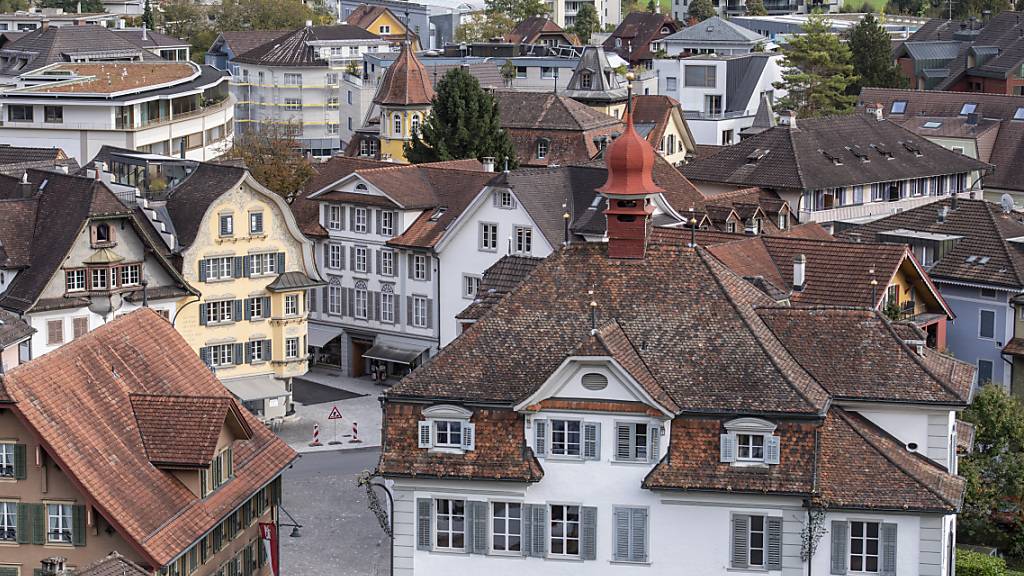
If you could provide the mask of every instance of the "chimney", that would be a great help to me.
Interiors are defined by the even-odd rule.
[[[50,20],[47,18],[45,18],[40,21],[40,29],[44,30],[48,29],[48,28],[50,24]]]
[[[484,157],[482,160],[483,167],[485,172],[495,172],[495,157]]]
[[[313,23],[312,20],[306,20],[305,23],[305,27],[308,28],[312,27]]]
[[[27,171],[22,174],[23,175],[22,179],[19,185],[21,196],[22,198],[29,199],[33,198],[35,192],[33,184],[29,181]]]
[[[795,111],[791,110],[785,110],[780,113],[779,125],[787,127],[790,129],[797,129],[797,122],[796,115]]]
[[[955,192],[951,194],[950,210],[954,211],[958,209],[958,196]]]
[[[979,117],[975,111],[971,113],[967,114],[966,120],[966,124],[972,126],[977,126]]]
[[[938,214],[937,221],[939,223],[944,223],[949,210],[949,206],[944,206],[938,210]]]
[[[880,121],[884,119],[883,112],[883,105],[880,103],[876,103],[873,112],[874,116],[876,120]]]
[[[125,20],[123,19],[117,19],[116,26],[117,29],[124,29],[125,27]]]
[[[804,289],[806,281],[806,257],[804,254],[800,254],[794,257],[793,272],[793,290],[798,292]]]
[[[65,568],[66,559],[62,557],[50,557],[41,561],[41,568],[40,572],[41,576],[58,576],[64,572]]]
[[[147,40],[147,26],[144,22],[141,29],[142,37],[143,41]]]

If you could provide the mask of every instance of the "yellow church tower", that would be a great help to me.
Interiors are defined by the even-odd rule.
[[[373,101],[380,111],[379,152],[383,160],[388,158],[397,162],[407,162],[402,145],[412,140],[412,135],[420,129],[431,110],[432,99],[435,93],[425,68],[415,55],[408,41],[403,44],[400,54],[396,60],[385,72]]]

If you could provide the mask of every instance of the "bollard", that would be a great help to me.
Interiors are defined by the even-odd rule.
[[[319,425],[315,423],[313,430],[313,441],[309,443],[309,447],[316,447],[323,446],[319,439]]]
[[[359,443],[363,442],[358,438],[358,432],[357,428],[358,424],[355,422],[353,422],[352,431],[352,439],[348,443]]]

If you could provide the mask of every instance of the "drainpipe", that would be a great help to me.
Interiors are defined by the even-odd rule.
[[[436,252],[432,259],[436,257],[437,267],[437,271],[435,285],[436,318],[436,336],[435,340],[439,349],[440,347],[441,315],[440,282],[441,274],[440,259]]]

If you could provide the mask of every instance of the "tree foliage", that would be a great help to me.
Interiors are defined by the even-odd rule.
[[[516,24],[528,18],[545,15],[548,10],[543,0],[485,0],[484,9],[485,14],[491,16],[499,14],[504,15],[511,19]]]
[[[795,110],[798,116],[809,117],[847,113],[852,110],[857,96],[847,94],[848,87],[856,81],[850,49],[830,29],[830,20],[818,13],[810,15],[803,28],[804,34],[794,35],[783,48],[784,59],[783,81],[774,83],[776,88],[787,92],[780,104],[781,109]]]
[[[437,85],[431,113],[422,125],[421,134],[414,134],[411,142],[404,146],[406,158],[413,163],[473,158],[494,157],[497,165],[504,165],[506,160],[513,169],[517,164],[514,148],[508,134],[500,128],[499,111],[494,97],[481,88],[477,79],[460,66],[447,72]]]
[[[746,5],[746,14],[749,16],[767,16],[768,13],[762,0],[747,0]]]
[[[150,0],[145,0],[144,9],[142,17],[143,22],[146,27],[151,30],[155,28],[155,22],[152,8]]]
[[[61,8],[66,13],[77,13],[79,10],[79,0],[41,0],[36,4],[42,8]],[[86,13],[100,13],[105,12],[105,8],[100,0],[81,0],[81,12]],[[27,1],[24,6],[27,7]]]
[[[900,88],[906,86],[906,81],[893,59],[890,36],[873,14],[868,13],[851,31],[848,44],[852,54],[852,60],[855,74],[859,77],[850,93],[859,94],[861,86],[891,88]]]
[[[4,13],[8,13],[27,9],[29,5],[27,0],[0,0],[0,12]]]
[[[314,173],[311,163],[301,152],[296,136],[302,131],[298,125],[265,123],[251,127],[242,134],[236,134],[232,149],[228,152],[227,157],[241,160],[248,167],[254,178],[269,189],[286,198],[299,191],[302,186]]]
[[[223,0],[218,6],[214,6],[211,14],[218,31],[292,29],[301,28],[308,19],[320,24],[321,19],[319,14],[302,2],[295,0]]]
[[[598,14],[593,4],[589,3],[582,3],[577,12],[575,23],[571,30],[579,39],[581,43],[585,45],[589,44],[592,34],[599,30],[600,24]]]
[[[487,41],[493,38],[503,37],[514,29],[515,23],[508,16],[501,14],[489,15],[483,12],[476,12],[458,26],[455,36],[457,42],[480,42]]]
[[[702,21],[717,15],[715,8],[710,0],[693,0],[690,4],[687,12],[690,17],[698,21]]]

